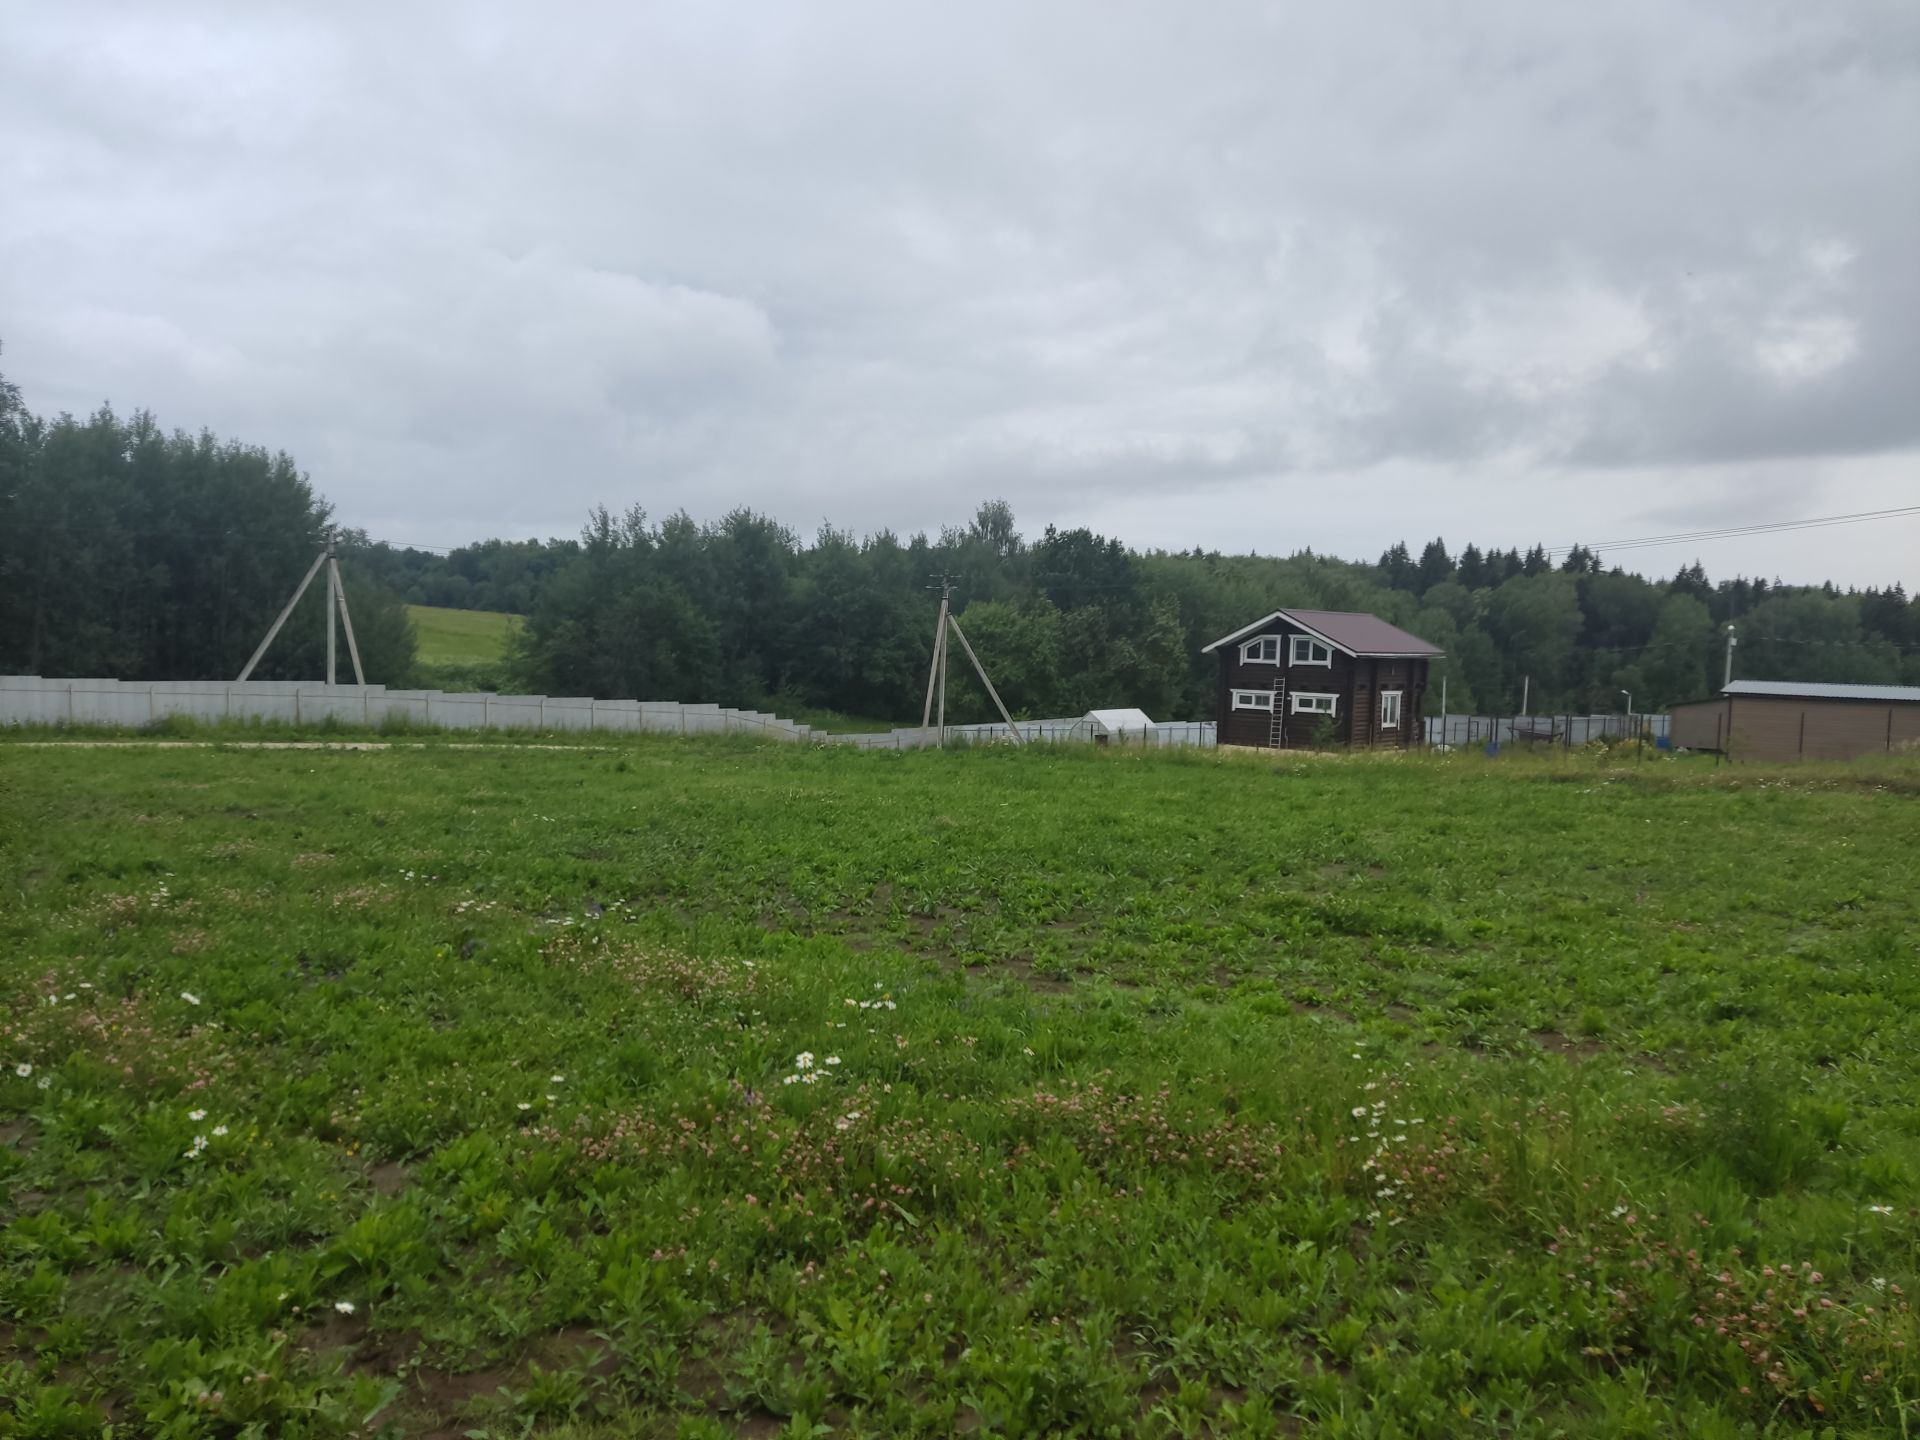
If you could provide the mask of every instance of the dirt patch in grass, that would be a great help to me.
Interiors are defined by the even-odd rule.
[[[1029,957],[1014,957],[1000,966],[992,967],[995,972],[1008,976],[1035,993],[1060,994],[1068,992],[1072,987],[1071,981],[1064,976],[1036,969],[1034,962]]]
[[[373,1167],[368,1173],[368,1180],[378,1194],[384,1197],[390,1197],[399,1193],[412,1183],[411,1169],[399,1161],[390,1161]]]
[[[1570,1037],[1557,1030],[1549,1028],[1531,1031],[1531,1037],[1542,1050],[1581,1059],[1590,1058],[1605,1053],[1608,1047],[1600,1040],[1590,1037]]]
[[[486,1369],[464,1372],[452,1372],[430,1367],[422,1367],[415,1373],[413,1382],[426,1407],[439,1417],[455,1416],[476,1399],[495,1397],[513,1378],[512,1372],[496,1369]]]
[[[367,1334],[366,1320],[356,1317],[332,1315],[305,1330],[300,1337],[298,1343],[300,1349],[316,1354],[339,1350],[357,1351]]]
[[[583,1324],[563,1328],[540,1342],[536,1348],[536,1357],[544,1368],[577,1368],[590,1375],[603,1376],[614,1373],[620,1366],[619,1356],[611,1343]]]

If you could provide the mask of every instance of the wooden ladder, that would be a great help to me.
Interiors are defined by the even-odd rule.
[[[1271,748],[1284,748],[1285,700],[1285,680],[1283,675],[1276,674],[1273,684],[1273,697],[1270,721],[1270,733],[1269,742]]]

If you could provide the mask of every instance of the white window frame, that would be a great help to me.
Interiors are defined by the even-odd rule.
[[[1324,693],[1292,691],[1289,697],[1289,713],[1320,715],[1330,717],[1337,717],[1337,693]],[[1324,701],[1324,705],[1317,703]]]
[[[1311,665],[1331,668],[1333,652],[1329,644],[1306,635],[1291,636],[1290,661],[1292,665]],[[1320,651],[1323,658],[1315,658],[1314,653],[1316,649]]]
[[[1232,692],[1232,709],[1236,711],[1247,710],[1271,713],[1273,706],[1273,692],[1269,690],[1234,688]]]
[[[1240,650],[1241,663],[1249,664],[1280,664],[1281,637],[1273,635],[1255,637],[1242,643]],[[1270,648],[1272,653],[1264,653]]]
[[[1380,707],[1380,729],[1398,729],[1400,725],[1403,691],[1399,689],[1379,691]]]

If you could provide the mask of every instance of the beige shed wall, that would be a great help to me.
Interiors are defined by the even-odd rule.
[[[1920,743],[1920,703],[1844,701],[1762,697],[1734,697],[1732,703],[1732,739],[1730,758],[1741,761],[1846,760]]]

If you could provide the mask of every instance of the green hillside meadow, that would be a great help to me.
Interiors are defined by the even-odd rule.
[[[1916,1435],[1920,1392],[1920,768],[1910,761],[1782,771],[1576,756],[1240,759],[1063,748],[895,753],[657,739],[462,749],[434,737],[375,750],[0,748],[0,1436],[238,1436],[1585,1436]]]
[[[486,611],[453,609],[411,604],[404,607],[417,637],[416,664],[432,667],[469,667],[494,665],[504,658],[509,637],[521,620],[518,616]]]

